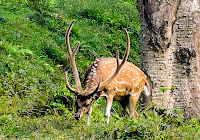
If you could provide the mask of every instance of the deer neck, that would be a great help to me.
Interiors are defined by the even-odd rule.
[[[98,66],[99,66],[100,59],[97,59],[97,60],[93,62],[90,66],[90,67],[86,73],[85,78],[85,90],[89,91],[92,90],[90,91],[94,90],[94,87],[95,89],[97,84],[98,84],[100,77]]]

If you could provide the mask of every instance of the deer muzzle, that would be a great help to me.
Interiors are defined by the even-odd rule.
[[[81,116],[79,114],[75,114],[75,118],[76,120],[80,120],[81,118]]]

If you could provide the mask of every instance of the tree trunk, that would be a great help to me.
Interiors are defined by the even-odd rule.
[[[138,0],[138,9],[140,13],[142,25],[141,35],[142,51],[142,68],[149,78],[151,82],[152,92],[152,102],[160,107],[165,107],[169,109],[177,108],[182,109],[187,117],[199,115],[200,113],[200,44],[200,0]]]

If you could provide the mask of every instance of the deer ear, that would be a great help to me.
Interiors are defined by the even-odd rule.
[[[94,94],[92,98],[95,100],[97,100],[100,96],[101,92],[98,92]]]

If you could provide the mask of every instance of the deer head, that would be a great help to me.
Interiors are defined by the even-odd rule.
[[[94,101],[98,99],[100,97],[101,93],[106,85],[107,85],[115,79],[119,73],[122,67],[126,61],[128,57],[130,49],[130,40],[129,35],[126,29],[125,30],[127,38],[127,47],[125,55],[122,61],[121,60],[121,64],[119,64],[119,53],[117,50],[116,61],[116,70],[112,76],[106,80],[102,82],[101,81],[101,76],[98,72],[97,75],[98,81],[97,85],[92,88],[93,89],[88,89],[88,87],[87,86],[83,92],[82,88],[78,72],[76,66],[75,59],[75,55],[77,52],[79,48],[80,43],[79,42],[75,50],[72,53],[70,46],[69,40],[69,36],[72,26],[73,25],[75,21],[72,21],[72,22],[68,28],[65,38],[66,38],[66,44],[67,50],[69,54],[73,72],[77,88],[77,89],[72,88],[69,84],[68,81],[68,74],[69,73],[65,72],[65,80],[66,86],[69,90],[77,95],[77,98],[75,103],[76,107],[76,111],[75,118],[78,120],[86,113],[90,110],[93,105]],[[87,79],[90,79],[90,77],[87,77]]]

